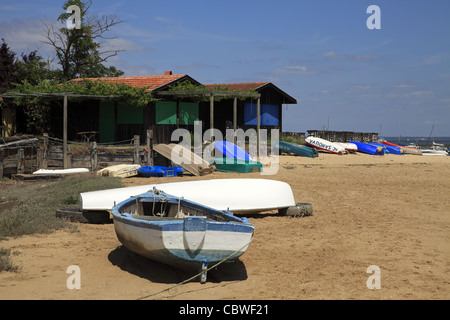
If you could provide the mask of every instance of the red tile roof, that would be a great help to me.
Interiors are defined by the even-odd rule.
[[[91,81],[97,81],[97,80],[108,83],[120,83],[139,88],[148,87],[148,91],[152,91],[156,89],[186,76],[185,74],[164,74],[166,75],[143,76],[136,76],[114,77],[90,78],[85,78]],[[82,83],[85,79],[79,78],[71,80],[73,81]]]

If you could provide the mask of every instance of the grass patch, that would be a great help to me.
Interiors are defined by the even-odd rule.
[[[286,137],[280,137],[279,141],[280,140],[281,141],[303,145],[305,144],[305,140],[303,139],[295,139],[294,137],[288,136]]]
[[[78,198],[79,193],[113,188],[122,187],[121,178],[105,177],[95,177],[83,178],[77,177],[69,178],[70,177],[55,181],[47,181],[40,183],[33,183],[2,187],[1,197],[0,201],[5,202],[14,202],[14,206],[8,210],[0,212],[0,241],[9,238],[38,233],[49,233],[61,229],[70,227],[69,221],[56,217],[55,213],[58,208],[78,208],[79,204]]]
[[[18,272],[20,269],[20,267],[16,265],[12,262],[10,257],[11,253],[10,249],[0,248],[0,272],[4,271],[13,272]],[[18,253],[14,253],[12,254],[16,254]]]

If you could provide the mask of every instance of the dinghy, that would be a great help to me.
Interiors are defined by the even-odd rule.
[[[281,141],[275,143],[272,147],[274,149],[288,153],[291,153],[300,156],[308,157],[315,158],[313,157],[318,157],[318,152],[316,148],[312,148],[307,146],[301,146],[297,144]]]
[[[209,180],[186,181],[119,188],[104,190],[80,193],[79,198],[81,212],[110,211],[114,205],[132,196],[141,194],[153,189],[154,187],[174,196],[182,197],[209,207],[219,210],[225,210],[236,213],[259,212],[287,208],[295,205],[294,196],[290,185],[284,182],[268,179],[213,179]]]
[[[420,149],[408,146],[404,146],[395,144],[384,140],[383,142],[382,140],[382,144],[392,146],[398,147],[402,149],[404,149],[403,150],[405,154],[409,154],[422,155],[422,151]]]
[[[183,174],[183,169],[180,167],[174,167],[152,166],[142,166],[137,170],[139,175],[145,177],[156,177],[177,176],[182,176]]]
[[[138,164],[121,164],[119,165],[113,165],[97,171],[96,175],[99,176],[121,177],[123,178],[128,177],[130,177],[138,175],[138,170],[141,166]]]
[[[217,152],[215,156],[218,158],[224,157],[225,158],[237,159],[249,161],[249,160],[253,160],[251,156],[244,150],[239,147],[233,143],[226,141],[217,141],[213,143]]]
[[[357,147],[358,148],[358,152],[361,152],[373,155],[384,155],[384,148],[382,147],[378,147],[365,143],[353,141],[349,141],[350,143],[354,143]]]
[[[347,154],[347,152],[344,147],[340,146],[340,145],[321,138],[313,137],[310,136],[305,139],[306,143],[311,146],[330,153],[338,154],[342,155],[343,154]]]
[[[338,142],[333,142],[336,144],[344,148],[346,151],[354,153],[358,151],[358,149],[356,145],[352,143]]]
[[[36,171],[33,172],[33,175],[62,175],[71,174],[84,173],[88,173],[89,171],[89,169],[85,168],[72,168],[68,169],[40,169]]]
[[[245,218],[238,218],[228,211],[217,210],[181,197],[172,196],[154,188],[150,192],[128,198],[112,208],[113,221],[116,234],[120,242],[128,249],[138,254],[160,262],[184,269],[201,272],[201,282],[206,282],[206,271],[208,266],[226,260],[235,260],[245,252],[252,241],[254,226]]]
[[[249,160],[238,159],[228,158],[214,158],[210,160],[211,164],[215,166],[217,171],[228,172],[246,173],[255,172],[261,172],[263,169],[262,163],[257,161]]]
[[[376,143],[370,143],[370,145],[372,145],[376,147],[382,147],[385,149],[385,153],[400,155],[402,155],[405,153],[403,149],[399,147],[387,145]]]

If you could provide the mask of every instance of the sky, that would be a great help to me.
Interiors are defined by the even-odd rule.
[[[115,15],[124,22],[114,27],[102,44],[104,48],[125,50],[109,60],[108,64],[124,71],[126,76],[155,75],[170,69],[175,74],[187,74],[203,84],[269,81],[297,100],[297,104],[283,105],[282,131],[301,132],[324,129],[341,131],[376,132],[383,136],[430,136],[434,127],[433,136],[450,136],[450,0],[280,0],[276,1],[232,0],[223,1],[211,0],[146,0],[94,0],[89,15]],[[0,0],[0,36],[18,55],[36,50],[45,58],[55,56],[50,47],[42,42],[45,34],[44,23],[58,25],[56,19],[63,11],[64,0],[26,0],[10,1]],[[379,15],[367,8],[372,5],[379,6]],[[379,29],[368,28],[368,21],[370,26],[379,23]]]

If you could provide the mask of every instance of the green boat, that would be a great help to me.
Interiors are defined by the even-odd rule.
[[[210,160],[210,164],[215,166],[217,171],[228,172],[246,173],[255,172],[262,172],[262,163],[252,160],[248,160],[228,158],[224,157],[225,158],[214,158]]]
[[[287,153],[291,153],[300,156],[309,157],[313,158],[319,156],[317,148],[313,148],[305,146],[301,146],[297,144],[281,141],[274,143],[273,148]]]

